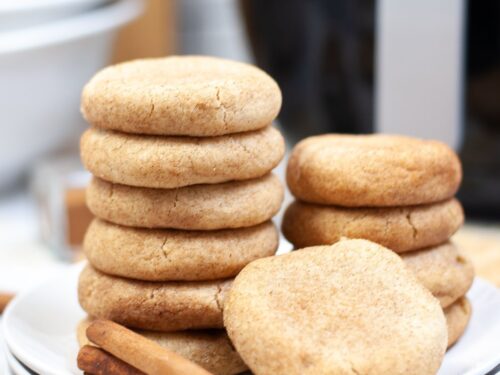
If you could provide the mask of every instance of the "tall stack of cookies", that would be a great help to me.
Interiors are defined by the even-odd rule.
[[[244,371],[246,367],[232,347],[223,328],[222,311],[225,294],[234,278],[245,265],[256,259],[275,254],[280,236],[270,219],[279,211],[283,198],[283,186],[271,172],[284,156],[284,141],[280,133],[270,126],[281,106],[281,93],[275,81],[262,71],[249,65],[216,58],[190,56],[133,61],[106,68],[93,77],[83,90],[81,111],[92,127],[81,138],[81,155],[84,165],[94,176],[87,191],[87,204],[96,217],[86,235],[83,248],[89,263],[80,276],[79,287],[80,304],[90,317],[109,319],[135,329],[204,367],[215,374],[232,374]]]
[[[439,300],[447,318],[449,334],[449,346],[453,344],[465,330],[471,313],[471,307],[465,295],[472,283],[474,274],[471,264],[448,239],[463,225],[464,217],[461,205],[454,197],[461,180],[461,167],[459,159],[451,149],[442,143],[400,136],[378,135],[357,136],[339,135],[322,135],[308,138],[300,142],[294,149],[289,160],[287,170],[287,183],[292,193],[297,199],[286,210],[282,226],[283,234],[296,248],[335,243],[343,238],[360,238],[376,242],[400,254],[408,267],[416,274],[417,278]]]

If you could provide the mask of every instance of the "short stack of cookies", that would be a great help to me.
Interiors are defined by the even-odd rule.
[[[249,65],[211,57],[188,56],[133,61],[106,68],[94,76],[84,89],[82,97],[82,112],[92,127],[81,138],[81,155],[84,166],[95,176],[87,189],[87,204],[96,217],[86,234],[83,248],[89,262],[79,278],[79,302],[91,318],[108,319],[137,330],[216,374],[234,374],[247,368],[232,347],[223,328],[222,312],[225,295],[233,279],[245,265],[256,259],[275,254],[280,236],[270,219],[279,211],[283,198],[283,186],[271,172],[284,156],[284,141],[280,133],[270,126],[281,106],[281,92],[273,79],[259,69]]]
[[[424,286],[439,300],[447,318],[449,334],[448,345],[452,345],[465,330],[471,313],[471,307],[465,295],[472,283],[474,274],[471,264],[448,239],[463,225],[464,217],[461,205],[454,197],[461,181],[461,167],[459,159],[451,149],[442,143],[400,136],[382,135],[369,135],[357,136],[332,134],[310,137],[300,142],[294,149],[289,160],[287,170],[287,183],[296,200],[286,210],[282,226],[283,234],[297,249],[310,246],[333,244],[344,238],[355,238],[371,240],[398,253]]]

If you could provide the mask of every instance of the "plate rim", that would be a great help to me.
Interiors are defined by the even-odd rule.
[[[9,371],[9,375],[11,373],[18,375],[31,375],[22,365],[20,362],[14,355],[6,344],[6,342],[3,349],[3,353],[6,359],[6,366]]]
[[[68,372],[62,372],[54,368],[39,360],[31,357],[27,358],[20,353],[25,352],[17,345],[16,340],[11,337],[12,333],[9,329],[7,323],[12,319],[16,306],[35,290],[42,288],[45,284],[62,277],[66,274],[70,274],[73,272],[80,272],[87,262],[85,261],[70,265],[67,268],[60,270],[39,283],[29,288],[15,296],[13,300],[7,305],[2,317],[2,325],[1,327],[4,338],[6,349],[10,351],[15,358],[22,358],[25,365],[35,372],[40,374],[55,375],[65,375],[72,374]]]

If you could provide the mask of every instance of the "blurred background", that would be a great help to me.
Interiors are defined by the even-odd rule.
[[[80,93],[84,84],[96,71],[109,64],[137,58],[165,56],[173,54],[208,54],[254,63],[277,79],[283,93],[283,107],[277,124],[284,133],[290,148],[303,137],[326,132],[355,133],[387,132],[439,139],[459,152],[464,168],[464,180],[459,196],[465,207],[469,223],[456,235],[476,264],[478,274],[500,285],[500,159],[500,1],[426,0],[406,2],[395,0],[42,0],[0,0],[0,270],[0,289],[15,291],[57,268],[62,261],[78,259],[83,234],[91,216],[84,204],[84,187],[90,178],[78,161],[78,138],[86,126],[79,112]]]

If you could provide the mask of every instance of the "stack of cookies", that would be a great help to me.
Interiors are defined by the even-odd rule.
[[[288,207],[283,220],[282,229],[285,236],[296,248],[318,245],[333,244],[343,238],[358,238],[370,240],[399,253],[406,264],[441,303],[449,325],[449,345],[453,344],[464,331],[471,313],[470,305],[465,295],[472,283],[474,275],[471,263],[462,256],[456,247],[449,239],[462,225],[464,217],[460,203],[454,197],[461,180],[461,164],[455,153],[443,143],[399,136],[377,135],[359,136],[337,135],[322,135],[305,139],[294,148],[287,167],[287,182],[292,194],[298,199]]]
[[[81,138],[81,156],[84,164],[94,177],[87,191],[87,204],[96,218],[90,226],[84,240],[84,250],[89,262],[79,278],[79,302],[90,317],[108,319],[138,330],[166,347],[178,352],[216,374],[234,374],[247,369],[230,344],[223,328],[222,313],[224,298],[233,278],[247,264],[256,259],[275,254],[280,236],[270,219],[279,211],[283,197],[283,186],[271,172],[284,156],[284,141],[280,133],[270,126],[281,106],[281,92],[273,79],[257,68],[244,64],[215,58],[190,56],[133,61],[107,68],[96,74],[83,90],[82,112],[92,127]]]

